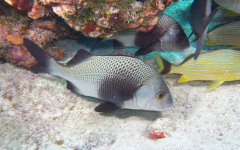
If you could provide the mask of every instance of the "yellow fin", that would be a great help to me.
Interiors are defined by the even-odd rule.
[[[240,45],[234,45],[230,47],[228,48],[230,49],[236,49],[240,48]]]
[[[159,54],[155,53],[155,57],[158,67],[159,67],[157,71],[160,73],[164,70],[164,65],[161,58]]]
[[[219,86],[223,83],[225,82],[223,81],[213,81],[209,84],[208,89],[210,89],[211,90]]]
[[[190,78],[185,75],[182,75],[178,81],[176,82],[181,83],[191,81],[188,79]]]

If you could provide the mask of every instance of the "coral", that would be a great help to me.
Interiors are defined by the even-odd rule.
[[[48,43],[52,42],[54,40],[71,34],[70,30],[65,28],[58,25],[56,19],[42,20],[35,20],[31,21],[24,13],[20,13],[10,8],[10,10],[4,6],[0,5],[7,10],[1,12],[0,17],[0,57],[4,57],[11,62],[15,64],[22,65],[29,68],[36,63],[35,59],[34,59],[23,45],[23,37],[26,37],[32,40],[38,44],[42,47],[46,48]],[[48,53],[54,57],[60,57],[63,55],[61,51],[55,48],[48,48]]]
[[[26,11],[30,9],[31,9],[33,1],[32,3],[32,0],[5,0],[5,2],[6,2],[10,5],[17,9],[22,11]]]
[[[178,1],[176,0],[112,0],[40,0],[36,1],[30,0],[4,0],[8,3],[15,8],[22,10],[27,10],[30,18],[35,19],[44,18],[42,17],[48,16],[54,13],[63,18],[71,28],[82,32],[86,35],[92,37],[102,37],[107,38],[112,36],[116,32],[123,29],[136,28],[140,30],[145,32],[150,31],[157,22],[157,13],[164,10],[167,6],[171,5],[173,1]],[[22,5],[27,1],[30,5]]]
[[[19,45],[23,44],[23,38],[17,33],[16,32],[14,36],[10,35],[7,35],[6,37],[7,41],[8,41],[15,45]]]

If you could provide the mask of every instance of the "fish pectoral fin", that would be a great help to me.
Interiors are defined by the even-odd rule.
[[[178,81],[176,82],[180,83],[187,82],[189,81],[189,77],[185,75],[182,75]]]
[[[121,109],[121,108],[117,106],[113,103],[108,102],[104,102],[100,104],[96,107],[95,108],[94,110],[97,112],[111,112],[116,111],[120,109]]]
[[[211,90],[219,86],[223,83],[225,82],[223,81],[213,81],[209,84],[208,89],[210,89]]]
[[[80,94],[78,89],[74,84],[69,81],[67,81],[67,90],[68,88],[71,92]]]

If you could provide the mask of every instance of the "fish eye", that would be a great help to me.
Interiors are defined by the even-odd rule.
[[[161,100],[165,97],[166,93],[163,91],[159,91],[156,97],[157,97],[157,99]]]

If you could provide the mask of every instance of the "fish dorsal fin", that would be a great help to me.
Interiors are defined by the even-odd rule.
[[[89,52],[83,49],[80,49],[74,56],[67,64],[67,66],[72,66],[77,64],[85,60],[85,59],[89,59],[88,58],[93,56],[94,55]]]

